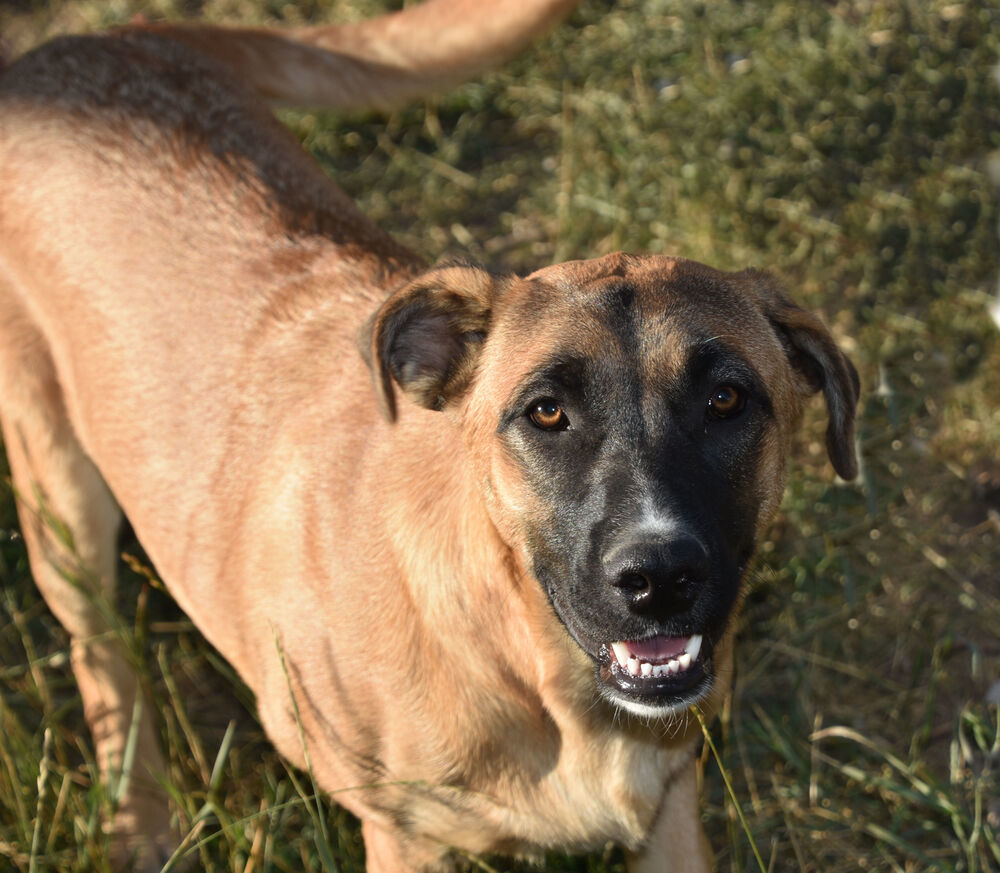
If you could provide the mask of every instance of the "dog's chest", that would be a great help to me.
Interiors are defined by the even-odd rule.
[[[680,763],[689,757],[672,749],[636,740],[624,734],[602,737],[573,737],[566,742],[558,767],[544,779],[525,804],[520,823],[526,832],[539,831],[530,838],[542,845],[553,843],[591,849],[611,841],[635,848],[644,841],[654,822],[668,783]]]
[[[475,852],[495,852],[532,856],[556,846],[573,851],[592,850],[613,842],[634,850],[645,842],[655,821],[667,787],[679,769],[690,761],[690,750],[667,747],[651,742],[641,742],[626,734],[607,731],[596,734],[577,732],[562,736],[557,761],[547,769],[533,769],[523,746],[515,770],[481,791],[464,795],[466,803],[450,806],[455,816],[440,816],[440,806],[425,827],[441,841]]]

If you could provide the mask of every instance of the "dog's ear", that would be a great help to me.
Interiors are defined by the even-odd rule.
[[[786,296],[778,282],[768,274],[756,271],[746,271],[760,303],[785,348],[801,393],[809,395],[822,390],[827,405],[829,422],[826,433],[827,450],[835,471],[845,480],[852,480],[857,476],[858,466],[854,442],[854,424],[860,389],[860,382],[856,369],[836,344],[828,329],[818,317],[796,305]]]
[[[426,408],[439,410],[466,387],[472,377],[479,349],[488,329],[492,302],[498,278],[477,266],[462,264],[437,267],[418,277],[388,298],[362,329],[359,342],[362,353],[371,369],[380,409],[387,420],[394,421],[396,412],[393,380],[411,400]]]

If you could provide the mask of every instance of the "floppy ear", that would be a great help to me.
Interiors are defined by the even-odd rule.
[[[829,422],[826,433],[827,451],[835,471],[846,481],[857,477],[858,467],[854,443],[854,424],[860,389],[860,381],[855,367],[838,347],[829,331],[819,318],[793,303],[784,293],[777,281],[768,274],[756,271],[746,271],[752,281],[765,314],[769,319],[785,349],[803,394],[810,395],[822,390],[828,408]]]
[[[497,278],[478,266],[462,264],[435,268],[418,277],[388,298],[363,328],[359,337],[361,351],[371,369],[380,410],[389,422],[394,421],[396,413],[393,380],[411,400],[428,409],[440,410],[467,386],[472,377],[480,346],[489,326],[490,314]]]

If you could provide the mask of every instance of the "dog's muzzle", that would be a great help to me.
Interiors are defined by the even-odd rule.
[[[643,715],[668,715],[703,697],[712,685],[711,644],[705,633],[708,628],[695,628],[691,610],[712,575],[712,563],[707,549],[697,537],[687,532],[675,532],[672,536],[626,544],[613,550],[604,562],[605,578],[633,618],[649,625],[651,632],[636,639],[607,640],[601,647],[598,657],[598,675],[604,694],[618,706]],[[683,633],[669,630],[684,627]]]

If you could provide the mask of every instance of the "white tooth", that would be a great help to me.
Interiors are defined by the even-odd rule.
[[[689,641],[686,648],[686,654],[689,654],[692,662],[697,660],[702,644],[702,635],[695,635],[690,637]]]
[[[679,673],[681,669],[679,663],[676,659],[672,659],[667,663],[666,667],[668,675],[675,675]]]
[[[651,675],[653,671],[653,666],[648,662],[641,662],[641,672],[643,677],[647,677]]]
[[[639,663],[638,659],[633,656],[628,659],[627,668],[630,675],[635,676],[639,674],[640,670]]]
[[[622,669],[626,668],[629,658],[629,651],[623,642],[616,642],[611,645],[615,657]]]
[[[680,666],[680,670],[683,671],[687,670],[690,666],[692,661],[691,656],[688,652],[684,652],[679,656],[677,660]]]

